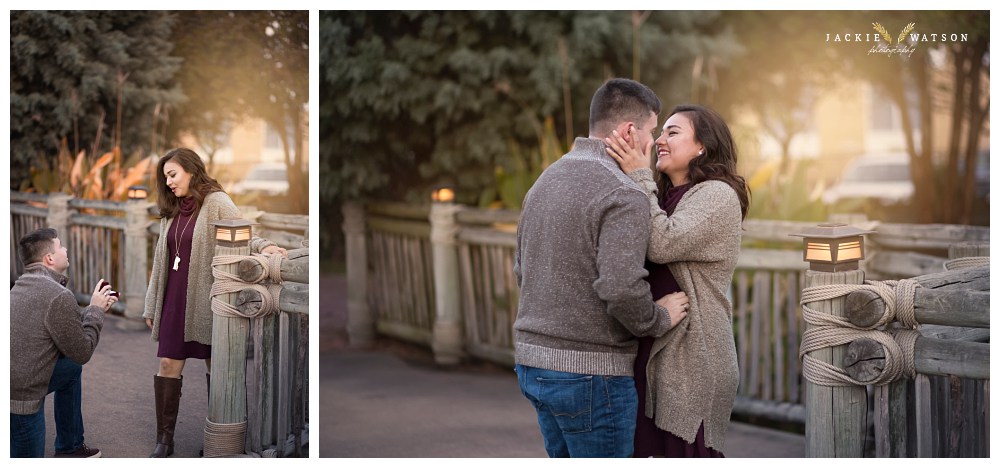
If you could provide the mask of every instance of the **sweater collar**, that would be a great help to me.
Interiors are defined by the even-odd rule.
[[[563,158],[572,160],[596,162],[607,170],[626,186],[638,189],[638,185],[629,177],[623,172],[618,164],[606,151],[607,146],[602,139],[577,137],[574,142],[574,146],[570,152],[563,156]]]
[[[40,262],[36,262],[25,266],[25,274],[37,274],[47,276],[49,277],[61,285],[65,287],[68,282],[68,278],[67,276],[50,269]]]
[[[592,138],[576,137],[572,150],[566,155],[576,158],[611,162],[617,164],[606,152],[606,145],[604,141],[600,139]]]

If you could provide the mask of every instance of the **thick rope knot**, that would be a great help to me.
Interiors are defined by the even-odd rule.
[[[912,280],[907,279],[899,281],[868,281],[863,285],[825,285],[813,286],[803,289],[800,302],[806,322],[812,326],[804,332],[799,356],[803,366],[803,376],[812,383],[825,386],[880,385],[894,381],[903,375],[913,376],[913,346],[919,333],[913,330],[918,325],[914,313],[914,293],[919,284]],[[878,377],[870,382],[860,382],[849,376],[842,368],[808,355],[812,351],[848,344],[860,338],[868,338],[881,344],[885,352],[885,365]],[[878,295],[885,304],[883,314],[876,323],[869,327],[860,327],[841,317],[814,309],[810,304],[820,301],[835,299],[860,290],[869,290]],[[909,330],[894,331],[895,335],[878,330],[896,319]]]
[[[869,282],[864,285],[827,285],[813,286],[803,289],[800,303],[803,309],[803,317],[807,323],[817,326],[836,326],[860,330],[880,328],[893,320],[896,301],[896,295],[891,286],[877,282]],[[868,327],[855,325],[845,318],[818,311],[809,306],[808,303],[833,299],[844,296],[859,290],[869,290],[880,296],[886,305],[881,318],[874,324]]]
[[[907,329],[896,329],[890,331],[894,339],[898,344],[903,356],[903,372],[904,376],[911,379],[915,377],[916,373],[915,366],[915,344],[918,338],[922,336],[918,331]]]
[[[982,256],[980,257],[966,257],[949,260],[944,262],[944,268],[949,271],[952,270],[989,266],[989,256]]]
[[[274,282],[279,283],[283,282],[281,275],[281,264],[284,257],[274,254],[252,254],[249,256],[239,256],[235,255],[214,257],[213,266],[250,261],[255,262],[260,268],[258,275],[245,281],[248,283],[259,283],[269,279]]]
[[[264,257],[264,261],[262,263],[268,277],[275,283],[282,283],[283,281],[281,277],[281,264],[284,257],[275,254],[271,255],[263,254],[257,254],[256,257]]]
[[[245,450],[245,437],[247,426],[247,420],[237,423],[214,423],[206,417],[204,457],[216,457],[238,455],[244,454]]]
[[[224,317],[235,317],[252,318],[265,316],[279,312],[281,284],[260,284],[273,270],[274,265],[278,265],[277,270],[280,271],[280,256],[271,256],[267,255],[259,256],[221,255],[213,258],[213,275],[215,279],[210,292],[212,299],[212,309],[215,314]],[[251,283],[243,281],[238,275],[228,272],[216,267],[237,263],[246,259],[251,259],[261,262],[264,271],[257,282]],[[243,311],[216,296],[224,294],[237,293],[247,289],[256,290],[260,295],[262,303],[260,309]],[[276,263],[270,257],[278,257]]]
[[[803,376],[812,383],[827,386],[841,386],[864,385],[870,384],[881,385],[897,380],[906,368],[905,356],[899,345],[888,333],[876,330],[854,330],[829,326],[810,328],[803,335],[803,339],[799,355],[803,365]],[[848,344],[860,338],[868,338],[881,344],[885,351],[885,366],[879,376],[869,382],[861,382],[849,376],[844,370],[839,367],[808,355],[807,353],[829,347]]]
[[[915,291],[919,284],[911,279],[901,280],[871,281],[866,281],[866,286],[873,287],[885,304],[885,310],[882,319],[872,327],[882,327],[895,319],[908,328],[914,328],[919,325],[915,317],[914,308],[914,299]]]
[[[897,320],[906,327],[912,329],[916,328],[919,324],[916,319],[914,309],[914,298],[916,288],[921,286],[916,282],[911,279],[904,279],[898,281],[895,286],[896,306],[895,315]]]

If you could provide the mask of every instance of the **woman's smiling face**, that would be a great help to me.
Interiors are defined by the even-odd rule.
[[[686,180],[690,161],[697,157],[704,147],[696,138],[692,120],[682,113],[678,113],[670,116],[664,124],[662,133],[655,141],[657,149],[656,169],[660,172],[668,175],[673,180]]]

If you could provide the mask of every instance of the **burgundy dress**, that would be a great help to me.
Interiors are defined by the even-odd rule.
[[[211,359],[211,346],[194,341],[184,341],[185,311],[193,233],[198,214],[197,202],[191,197],[181,198],[180,212],[171,224],[167,234],[168,258],[168,272],[159,327],[158,357],[180,360],[191,358],[198,359]],[[175,259],[178,254],[181,259],[177,271],[173,269]],[[181,245],[176,245],[178,238]]]
[[[689,444],[680,437],[657,427],[652,419],[645,416],[645,399],[647,386],[646,369],[654,339],[650,337],[638,337],[639,345],[634,367],[634,376],[639,399],[638,403],[637,422],[634,444],[634,458],[656,457],[717,458],[725,457],[722,453],[706,447],[704,440],[704,426],[700,427],[694,443]],[[650,273],[646,280],[650,285],[653,299],[659,299],[665,295],[682,291],[666,264],[657,264],[647,260],[645,266]],[[692,185],[690,183],[668,189],[665,197],[661,199],[660,206],[668,215],[672,215],[679,201]]]

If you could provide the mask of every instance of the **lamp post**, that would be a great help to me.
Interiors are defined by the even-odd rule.
[[[460,299],[459,268],[457,242],[458,227],[454,217],[461,207],[454,203],[454,191],[450,188],[445,187],[432,192],[432,204],[430,214],[435,297],[436,308],[432,336],[432,347],[437,363],[445,365],[457,364],[464,355],[464,340]]]
[[[244,454],[247,415],[246,384],[246,354],[249,331],[249,320],[242,317],[217,316],[213,316],[212,349],[212,366],[209,393],[208,422],[205,429],[204,456],[210,457]],[[249,243],[252,233],[252,222],[242,219],[230,220],[220,220],[214,223],[216,245],[215,256],[250,255]],[[236,276],[238,272],[238,262],[217,267]],[[218,298],[230,304],[235,304],[238,293],[225,293]],[[245,423],[241,431],[230,429],[240,423]],[[230,425],[227,429],[220,425]]]
[[[229,219],[227,220],[219,220],[212,224],[216,227],[216,237],[217,245],[221,247],[234,248],[247,248],[247,255],[249,255],[249,242],[251,238],[252,230],[252,224],[250,221],[241,219]]]
[[[803,261],[809,261],[809,270],[829,273],[856,270],[859,266],[859,261],[864,259],[864,235],[874,232],[838,223],[826,223],[807,229],[802,233],[790,235],[803,238]]]
[[[145,200],[148,196],[148,191],[146,187],[142,185],[138,185],[129,187],[128,192],[128,198],[130,201],[141,200]]]
[[[862,386],[850,386],[834,387],[815,384],[805,379],[806,432],[806,457],[864,457],[865,439],[856,435],[866,433],[867,401],[866,389]],[[805,273],[803,288],[815,286],[844,284],[859,285],[864,283],[864,271],[858,269],[860,260],[864,259],[864,235],[873,232],[837,223],[828,223],[809,228],[803,232],[789,235],[803,238],[803,260],[810,263]],[[846,345],[821,348],[807,354],[813,358],[836,367],[842,367],[843,357],[847,350]],[[832,299],[810,302],[809,307],[817,311],[845,318],[844,296]],[[815,325],[807,323],[806,330],[815,329]]]
[[[441,188],[437,189],[432,192],[432,201],[435,202],[445,203],[449,203],[453,202],[454,198],[454,192],[452,188],[446,187]]]
[[[368,305],[368,270],[365,209],[362,204],[354,202],[345,202],[342,207],[343,219],[343,230],[345,238],[347,271],[347,292],[348,332],[349,342],[352,347],[364,347],[370,345],[374,339],[375,327],[375,319]]]
[[[124,257],[124,286],[121,290],[125,303],[125,319],[117,323],[118,328],[131,331],[146,330],[146,326],[142,317],[147,289],[147,268],[148,264],[146,252],[148,241],[148,233],[147,229],[150,222],[148,212],[149,204],[146,200],[148,192],[144,186],[133,186],[128,189],[128,200],[125,205],[125,217],[126,225],[124,231],[125,236]]]

